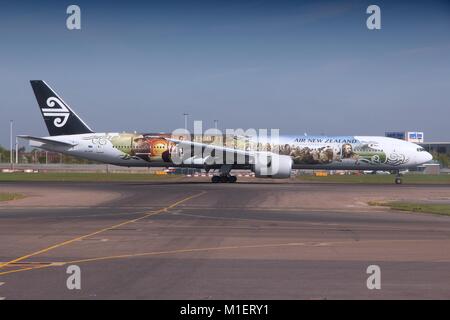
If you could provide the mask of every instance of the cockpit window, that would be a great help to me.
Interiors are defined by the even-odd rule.
[[[425,151],[425,149],[421,147],[417,148],[418,153],[419,152],[421,152]]]

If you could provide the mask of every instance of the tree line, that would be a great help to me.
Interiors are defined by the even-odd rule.
[[[33,149],[30,151],[26,151],[25,147],[21,147],[18,151],[19,157],[19,163],[39,163],[43,164],[47,163],[80,164],[94,164],[98,162],[96,162],[71,156],[53,152],[48,152],[46,155],[46,152],[40,149]],[[0,163],[9,163],[11,159],[10,158],[10,150],[5,148],[0,145]],[[12,156],[15,161],[15,149]]]

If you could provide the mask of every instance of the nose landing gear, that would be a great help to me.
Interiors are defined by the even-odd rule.
[[[402,182],[402,176],[399,171],[396,171],[395,185],[396,184],[402,184],[403,180]]]

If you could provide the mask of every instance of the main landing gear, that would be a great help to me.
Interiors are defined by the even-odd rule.
[[[234,183],[237,181],[237,177],[236,176],[226,175],[216,175],[211,178],[212,183]]]
[[[237,177],[235,176],[231,176],[230,173],[232,166],[230,165],[222,165],[220,169],[220,175],[216,175],[211,178],[212,183],[234,183],[237,181]]]

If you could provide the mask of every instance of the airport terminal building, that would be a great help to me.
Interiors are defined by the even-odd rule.
[[[428,142],[419,144],[426,150],[431,153],[444,154],[450,155],[450,142]]]
[[[415,131],[388,131],[390,132],[385,132],[385,136],[388,137],[395,138],[416,143],[421,146],[427,151],[434,154],[445,154],[450,155],[450,142],[425,142],[424,137],[424,133]]]

